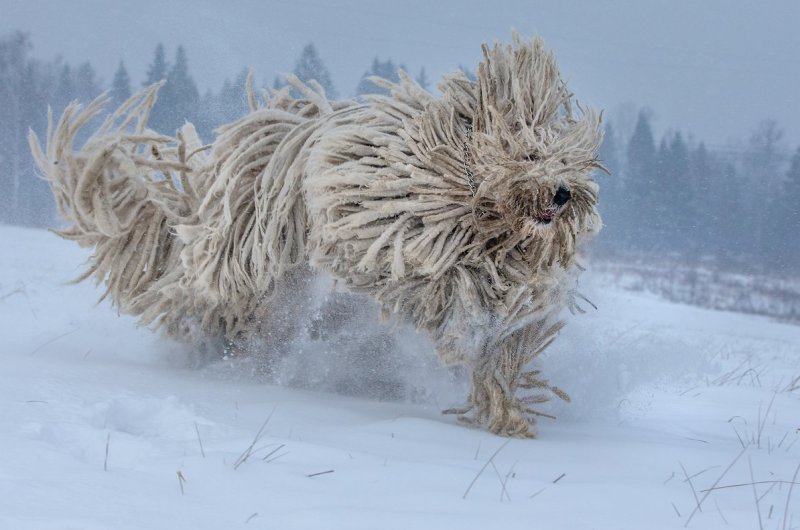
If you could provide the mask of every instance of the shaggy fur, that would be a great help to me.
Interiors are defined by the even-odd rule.
[[[349,290],[376,298],[387,314],[396,314],[430,335],[443,362],[469,366],[473,386],[465,408],[451,411],[500,435],[534,436],[535,404],[565,394],[527,366],[549,345],[563,325],[557,314],[575,301],[575,259],[581,243],[598,230],[597,187],[591,177],[601,139],[599,115],[578,107],[560,76],[554,58],[538,38],[526,43],[515,36],[512,46],[484,46],[476,83],[459,74],[443,78],[438,99],[403,74],[399,85],[375,79],[391,96],[371,96],[365,101],[328,102],[319,84],[289,80],[301,97],[292,97],[289,89],[263,95],[263,105],[249,89],[252,113],[221,129],[209,152],[188,123],[172,139],[145,128],[159,85],[148,88],[120,107],[79,151],[73,149],[74,136],[106,103],[102,98],[84,109],[72,104],[48,136],[44,152],[33,135],[31,141],[40,169],[50,182],[62,216],[73,224],[59,234],[96,250],[82,279],[94,275],[120,310],[161,327],[168,335],[190,340],[202,337],[238,343],[274,327],[276,292],[309,273],[308,265],[331,274]]]

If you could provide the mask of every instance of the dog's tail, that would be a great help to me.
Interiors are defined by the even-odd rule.
[[[95,134],[90,137],[80,149],[74,149],[76,138],[85,126],[101,114],[109,100],[100,96],[84,108],[74,102],[68,106],[56,125],[50,112],[45,148],[34,133],[29,132],[29,141],[40,172],[50,184],[59,212],[70,225],[54,232],[85,247],[94,247],[88,270],[76,282],[94,275],[98,283],[105,281],[106,293],[121,311],[141,316],[143,323],[153,322],[169,310],[177,320],[174,296],[165,288],[178,276],[182,246],[172,229],[176,224],[191,222],[201,190],[207,183],[197,180],[196,176],[206,176],[203,149],[193,126],[186,124],[173,139],[145,128],[161,82],[137,93],[106,119]]]

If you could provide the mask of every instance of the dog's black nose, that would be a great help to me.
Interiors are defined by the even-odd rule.
[[[567,203],[571,197],[571,192],[566,187],[561,186],[558,189],[553,199],[554,204],[560,207]]]

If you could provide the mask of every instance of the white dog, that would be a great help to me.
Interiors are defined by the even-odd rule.
[[[601,137],[599,115],[576,106],[552,56],[538,38],[526,43],[516,36],[511,46],[484,46],[476,83],[459,74],[443,78],[438,99],[402,74],[399,85],[376,79],[392,95],[368,97],[367,101],[329,102],[318,84],[290,80],[302,97],[294,98],[288,89],[264,96],[261,107],[250,89],[252,113],[221,129],[210,151],[200,144],[192,126],[187,124],[172,139],[146,129],[147,116],[157,95],[158,85],[141,92],[115,112],[81,150],[73,151],[75,133],[105,105],[100,99],[83,110],[73,104],[49,133],[46,151],[30,138],[39,166],[50,182],[63,216],[73,224],[59,234],[97,250],[83,279],[94,273],[120,310],[140,316],[143,323],[156,322],[169,336],[222,338],[234,344],[292,322],[273,322],[279,293],[315,269],[330,273],[349,291],[373,296],[388,314],[395,314],[431,335],[441,360],[470,367],[473,384],[466,408],[452,412],[495,433],[511,436],[534,436],[535,405],[553,394],[569,399],[527,365],[548,346],[562,326],[557,314],[574,300],[576,257],[580,244],[600,229],[594,171]]]

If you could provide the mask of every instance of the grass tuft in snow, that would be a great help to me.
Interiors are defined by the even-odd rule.
[[[719,476],[712,486],[712,487],[707,490],[687,519],[684,527],[688,527],[692,519],[701,509],[702,504],[725,476],[741,457],[745,454],[746,448],[743,448]]]
[[[495,458],[509,443],[513,439],[509,438],[493,453],[487,461],[478,472],[472,481],[463,494],[462,499],[466,499],[470,491],[474,485],[489,465],[493,464],[494,457]]]
[[[250,444],[235,461],[233,466],[236,471],[239,467],[244,463],[257,451],[256,446],[263,436],[264,436],[266,428],[278,405],[275,405],[269,415],[261,426]]]

